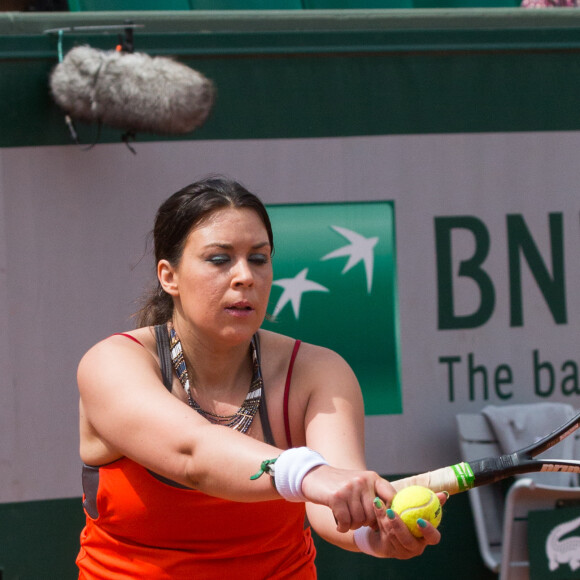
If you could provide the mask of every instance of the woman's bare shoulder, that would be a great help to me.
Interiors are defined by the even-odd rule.
[[[113,334],[99,341],[86,352],[79,362],[78,373],[79,379],[87,373],[91,374],[97,370],[101,375],[107,368],[111,370],[117,367],[117,363],[122,360],[139,361],[147,366],[153,366],[158,365],[158,357],[156,347],[156,341],[152,327],[146,327],[126,332]]]
[[[292,348],[292,345],[295,343],[296,339],[279,333],[267,330],[260,329],[258,333],[260,341],[261,348],[272,349],[288,347]]]
[[[335,367],[342,372],[350,368],[348,364],[341,355],[329,348],[300,340],[300,347],[295,362],[295,367],[297,371],[315,371],[320,370],[323,372]],[[269,331],[261,330],[260,335],[261,342],[264,346],[264,350],[270,353],[275,353],[275,357],[282,363],[287,364],[296,343],[298,339],[285,335]]]
[[[150,352],[152,348],[156,348],[156,340],[153,327],[144,327],[136,329],[114,333],[100,340],[85,352],[85,356],[106,351],[114,350],[129,345],[137,345]]]

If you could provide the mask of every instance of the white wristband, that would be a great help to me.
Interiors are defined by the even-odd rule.
[[[317,452],[306,447],[300,447],[286,450],[279,456],[273,466],[274,480],[276,489],[285,500],[292,502],[299,502],[308,501],[302,492],[302,482],[307,473],[315,467],[322,465],[328,465],[324,458]]]
[[[377,533],[371,527],[367,526],[363,526],[355,530],[353,536],[354,542],[361,552],[371,556],[379,557],[379,554],[375,551],[371,545],[370,540],[371,534]]]

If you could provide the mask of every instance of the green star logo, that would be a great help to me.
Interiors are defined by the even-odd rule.
[[[263,324],[264,328],[334,349],[348,361],[359,379],[365,400],[365,412],[369,415],[402,413],[396,272],[394,202],[363,202],[359,203],[280,205],[268,207],[275,235],[274,278],[269,311],[272,317]]]

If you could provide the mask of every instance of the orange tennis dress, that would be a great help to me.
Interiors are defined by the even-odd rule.
[[[309,528],[305,526],[305,504],[276,500],[267,502],[243,503],[219,499],[166,480],[127,458],[122,458],[107,465],[83,468],[83,504],[86,515],[86,524],[81,534],[81,547],[77,560],[79,579],[88,580],[134,579],[169,580],[255,580],[278,579],[313,580],[317,577],[314,562],[316,553]],[[289,389],[292,363],[285,383]]]

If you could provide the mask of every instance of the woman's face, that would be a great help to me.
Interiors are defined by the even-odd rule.
[[[250,209],[226,208],[213,212],[189,233],[180,262],[177,267],[165,266],[170,269],[171,292],[175,302],[176,314],[180,315],[192,330],[201,336],[217,338],[234,343],[251,338],[261,325],[265,316],[273,277],[270,245],[266,228],[257,213]],[[162,271],[160,275],[163,284]]]

